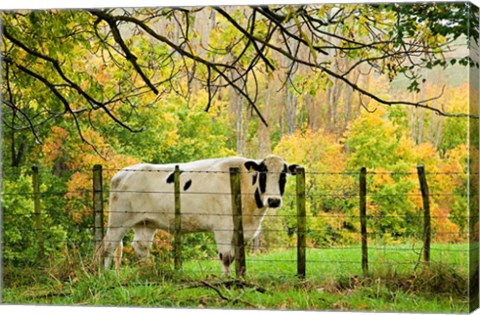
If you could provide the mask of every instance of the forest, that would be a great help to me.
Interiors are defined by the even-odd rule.
[[[478,153],[478,121],[478,110],[471,106],[478,91],[472,92],[472,69],[477,69],[478,19],[476,8],[467,3],[429,4],[337,4],[265,6],[18,11],[2,12],[2,112],[2,162],[3,258],[5,266],[28,266],[37,264],[37,235],[32,194],[32,165],[39,168],[45,255],[54,259],[62,257],[68,249],[92,250],[92,169],[97,163],[104,167],[105,205],[108,212],[108,180],[121,168],[138,163],[176,163],[216,157],[243,156],[260,160],[269,154],[279,155],[289,162],[304,166],[306,171],[308,230],[307,241],[312,248],[337,247],[359,244],[358,199],[358,177],[361,167],[367,168],[369,230],[375,243],[392,245],[422,243],[422,202],[416,169],[419,164],[425,166],[430,192],[433,243],[442,244],[466,243],[469,237],[470,173]],[[288,178],[283,209],[272,211],[251,251],[260,252],[295,243],[293,219],[295,180]],[[216,255],[210,235],[188,235],[186,257]],[[153,251],[159,256],[172,248],[169,236],[158,231]],[[127,260],[133,250],[125,248]]]

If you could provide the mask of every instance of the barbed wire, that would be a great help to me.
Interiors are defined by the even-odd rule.
[[[300,217],[323,219],[330,219],[334,218],[342,220],[362,217],[361,215],[351,214],[330,214],[323,212],[325,213],[313,214],[308,214]],[[368,219],[395,218],[404,218],[409,219],[424,218],[424,214],[401,214],[389,215],[377,214],[379,215],[371,214],[364,216]],[[270,213],[266,212],[265,214],[257,214],[243,213],[242,217],[252,217],[261,218],[263,217],[296,218],[300,216],[296,213]],[[118,210],[109,210],[105,213],[141,214],[175,215],[174,211],[140,211]],[[232,217],[232,213],[223,213],[215,212],[217,213],[201,212],[189,212],[182,211],[179,215],[185,216]],[[454,214],[447,215],[430,215],[430,218],[435,219],[468,219],[477,218],[478,216],[474,214],[470,215]],[[8,215],[17,216],[31,216],[46,215],[43,213],[30,212],[26,213],[10,212],[4,210],[2,215],[10,216]]]
[[[79,194],[92,193],[96,192],[92,189],[78,189],[74,190],[49,191],[37,192],[12,192],[4,191],[0,193],[0,196],[19,196],[23,195],[28,196],[39,195],[41,196],[56,195]],[[101,191],[106,194],[113,193],[123,193],[146,194],[157,194],[170,195],[174,194],[174,190],[133,190],[105,189]],[[348,193],[308,193],[307,198],[315,197],[346,198],[357,198],[361,195],[357,193]],[[422,193],[393,193],[389,194],[383,193],[367,193],[366,197],[393,197],[397,196],[402,197],[415,197],[422,198]],[[198,191],[181,191],[180,195],[218,195],[231,196],[232,193],[228,192]],[[468,196],[463,192],[454,193],[437,193],[433,192],[428,195],[434,197],[458,196],[465,197]],[[254,196],[256,192],[242,192],[239,194],[246,196]],[[295,193],[287,193],[283,193],[283,197],[293,197],[298,195]]]
[[[336,235],[362,235],[361,231],[333,231],[330,229],[314,229],[308,228],[304,231],[307,233],[332,233]],[[433,235],[470,235],[474,233],[467,231],[433,231]],[[224,232],[231,232],[235,234],[236,230],[232,228],[216,228],[212,229],[192,231],[202,233],[203,232],[207,233]],[[18,226],[9,229],[21,232],[30,232],[34,231],[45,230],[44,228]],[[263,228],[259,231],[263,234],[270,233],[281,233],[288,234],[289,230],[288,228],[282,229],[267,229]],[[421,238],[423,235],[423,231],[419,232],[410,232],[398,233],[399,238],[408,236]],[[395,232],[367,232],[366,235],[371,236],[392,236]],[[136,228],[141,227],[141,223],[134,226],[108,226],[108,228],[117,229],[125,228],[130,230]],[[77,224],[79,225],[75,226],[86,230],[93,230],[99,228],[92,225]],[[169,229],[155,228],[173,235],[174,228]],[[244,227],[243,232],[257,232],[259,229],[245,229]],[[139,239],[139,241],[146,242],[152,240],[148,239]],[[296,228],[294,228],[292,232],[296,232]],[[225,246],[229,244],[221,244]]]
[[[294,259],[271,259],[273,258],[266,259],[262,259],[249,257],[248,261],[250,264],[261,263],[291,263],[293,268],[298,260]],[[307,259],[305,263],[314,264],[359,264],[359,260],[336,260],[314,259]],[[415,265],[419,263],[417,261],[399,262],[393,261],[389,261],[382,259],[373,259],[368,263],[379,265],[386,265],[390,266],[401,265]],[[195,262],[217,262],[220,260],[213,258],[191,258],[190,261]],[[441,262],[445,265],[462,265],[462,262]],[[115,258],[121,258],[118,256],[111,256]],[[194,270],[189,269],[189,272]],[[212,269],[216,269],[214,266]]]
[[[174,167],[166,169],[133,169],[128,167],[122,168],[118,168],[108,167],[102,168],[102,171],[107,172],[118,172],[122,171],[126,172],[171,173],[175,171],[175,163],[169,163]],[[54,169],[39,168],[38,173],[50,174],[73,173],[80,172],[92,174],[93,168],[80,167],[82,168]],[[331,171],[311,170],[305,169],[305,174],[318,175],[343,175],[350,176],[355,175],[360,175],[361,171]],[[382,171],[368,170],[367,168],[366,175],[418,175],[417,170],[413,171]],[[425,175],[479,175],[479,172],[445,171],[425,171]],[[5,175],[11,174],[16,175],[21,174],[28,175],[32,173],[33,170],[26,168],[16,170],[8,169],[1,170],[0,174]],[[230,174],[230,170],[196,170],[180,169],[181,172],[188,173],[202,173],[211,174],[219,173]],[[240,171],[240,173],[251,174],[251,171]],[[268,171],[268,173],[280,173],[283,171]],[[182,166],[189,165],[187,163],[179,163],[180,168]],[[157,167],[162,165],[148,164],[152,167]]]

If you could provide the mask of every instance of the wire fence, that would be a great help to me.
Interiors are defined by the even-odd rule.
[[[467,270],[471,249],[468,242],[478,238],[478,214],[469,210],[471,199],[467,179],[471,174],[460,172],[426,172],[419,167],[416,172],[372,172],[362,169],[357,172],[327,172],[298,170],[295,181],[290,180],[282,197],[284,206],[280,209],[269,209],[266,213],[258,212],[255,201],[257,184],[251,179],[255,174],[238,171],[239,187],[251,187],[247,189],[233,191],[232,170],[175,170],[174,165],[166,169],[120,169],[95,166],[94,170],[80,169],[56,171],[56,176],[71,176],[76,173],[85,174],[91,181],[90,187],[63,188],[41,186],[42,171],[35,167],[30,174],[32,181],[31,190],[1,192],[4,203],[14,204],[14,200],[21,198],[31,201],[28,209],[3,208],[4,233],[3,246],[11,261],[20,262],[25,256],[16,252],[36,253],[36,261],[40,262],[57,249],[54,243],[61,239],[61,245],[81,248],[82,255],[89,258],[100,245],[118,241],[105,239],[106,229],[139,228],[153,222],[152,218],[165,221],[163,228],[174,237],[159,233],[143,238],[127,234],[126,239],[151,246],[155,256],[183,271],[205,275],[221,271],[216,247],[232,247],[240,264],[236,269],[239,276],[248,270],[249,274],[296,275],[301,277],[338,272],[367,275],[375,268],[416,268],[419,264],[440,263],[462,271]],[[146,180],[150,177],[160,177],[161,187],[109,187],[109,179],[117,172],[146,174]],[[156,209],[113,209],[108,201],[114,195],[133,200],[152,198],[165,205]],[[208,181],[223,180],[221,188],[215,191],[204,187],[187,187],[187,182],[191,179]],[[109,226],[108,215],[133,215],[145,218],[134,224],[123,225],[121,220]],[[83,210],[65,216],[63,209],[55,209],[50,203],[64,206],[67,201]],[[194,198],[203,205],[195,209],[180,206],[175,216],[175,194],[182,205],[188,205],[188,200]],[[230,206],[213,211],[203,203],[221,200]],[[438,183],[446,177],[458,185],[449,191],[441,188]],[[206,236],[197,237],[182,234],[187,229],[211,232]],[[128,263],[131,250],[127,249],[123,259]],[[237,217],[243,218],[240,228],[234,221]],[[240,204],[232,203],[237,195]],[[268,172],[278,177],[281,173]],[[232,213],[235,208],[243,213]],[[246,177],[249,185],[242,184]],[[227,238],[216,235],[228,234]],[[258,226],[263,221],[260,233]],[[174,181],[168,183],[170,175]]]

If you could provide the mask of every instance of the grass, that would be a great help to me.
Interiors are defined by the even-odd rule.
[[[360,261],[362,251],[357,247],[348,247],[341,249],[311,249],[307,251],[307,278],[301,279],[296,278],[296,250],[283,250],[273,253],[251,255],[247,256],[247,272],[244,286],[226,285],[236,283],[221,275],[219,262],[215,260],[186,260],[181,271],[171,271],[172,264],[163,264],[157,261],[153,262],[132,263],[117,273],[113,271],[97,272],[73,257],[66,257],[61,264],[54,264],[40,273],[36,270],[21,270],[5,268],[6,283],[3,293],[3,303],[23,304],[89,305],[167,307],[286,309],[293,310],[350,310],[359,311],[468,313],[467,287],[468,245],[435,245],[431,254],[431,267],[417,265],[419,249],[408,245],[372,246],[369,252],[370,272],[369,277],[363,277]]]

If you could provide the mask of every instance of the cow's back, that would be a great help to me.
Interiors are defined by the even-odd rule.
[[[179,165],[181,173],[180,181],[182,223],[182,229],[186,232],[218,230],[220,228],[230,229],[232,224],[229,168],[234,167],[242,168],[247,159],[239,157],[226,158],[202,160],[186,163],[157,165],[153,164],[139,164],[128,167],[120,171],[112,178],[110,200],[111,205],[110,210],[114,213],[118,213],[117,217],[122,216],[118,221],[136,220],[152,222],[160,228],[171,231],[174,226],[174,193],[173,174],[175,165]]]

